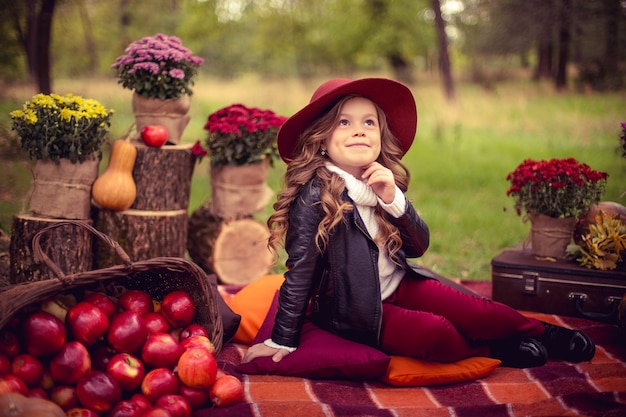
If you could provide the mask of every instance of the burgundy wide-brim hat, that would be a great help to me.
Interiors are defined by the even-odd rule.
[[[314,93],[308,105],[303,108],[288,119],[281,127],[278,133],[277,142],[279,152],[283,160],[288,164],[293,158],[293,154],[296,143],[304,130],[321,115],[329,110],[343,97],[347,95],[358,95],[369,99],[375,103],[384,111],[390,130],[397,139],[404,155],[408,151],[414,139],[417,126],[417,112],[414,98],[409,88],[399,82],[382,78],[367,78],[356,80],[337,78],[328,81],[321,85]]]

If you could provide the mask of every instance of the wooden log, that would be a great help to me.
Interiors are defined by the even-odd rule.
[[[245,285],[270,272],[274,262],[274,257],[267,247],[267,240],[269,236],[269,231],[265,225],[249,216],[233,219],[224,219],[213,214],[210,204],[201,207],[193,212],[189,220],[189,230],[187,244],[187,251],[193,261],[209,273],[215,273],[222,284]]]
[[[189,204],[190,188],[193,171],[196,160],[196,156],[191,152],[192,144],[167,145],[157,148],[148,146],[134,139],[133,143],[137,149],[137,155],[132,173],[137,189],[137,195],[131,209],[140,210],[161,210],[165,211],[187,209]]]
[[[29,215],[15,215],[13,223],[9,252],[10,256],[10,283],[14,284],[22,282],[40,281],[55,277],[52,271],[43,263],[37,263],[33,256],[31,242],[34,235],[42,229],[54,223],[66,221],[63,219],[57,219],[36,217]],[[86,229],[69,225],[65,225],[49,231],[42,237],[40,242],[43,250],[50,258],[66,275],[92,270],[93,254],[93,237]],[[92,219],[80,220],[91,225]]]
[[[213,266],[218,277],[223,283],[245,285],[269,273],[274,263],[274,258],[267,246],[269,231],[265,225],[254,219],[244,218],[223,223],[219,233],[215,240],[215,244],[213,252]]]
[[[209,274],[214,273],[212,262],[212,255],[214,244],[223,220],[212,212],[210,205],[206,204],[197,209],[190,215],[188,223],[187,252],[190,258],[199,266]]]
[[[187,210],[156,211],[134,210],[115,211],[107,210],[93,206],[93,216],[96,229],[116,240],[133,261],[141,261],[163,256],[184,258],[185,254],[188,222]],[[99,269],[121,264],[114,250],[108,246],[95,241],[94,262],[95,268]]]

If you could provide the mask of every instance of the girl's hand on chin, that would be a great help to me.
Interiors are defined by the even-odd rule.
[[[377,162],[373,162],[365,167],[362,176],[363,179],[367,179],[367,183],[381,200],[388,204],[392,203],[395,197],[396,189],[395,180],[392,171]]]

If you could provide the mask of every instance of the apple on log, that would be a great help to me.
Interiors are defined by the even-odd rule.
[[[162,147],[168,141],[169,135],[166,127],[161,125],[149,125],[142,128],[140,132],[141,139],[147,146],[156,147]]]

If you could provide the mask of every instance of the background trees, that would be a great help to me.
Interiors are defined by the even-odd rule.
[[[6,82],[31,81],[38,91],[49,91],[54,77],[113,76],[109,66],[132,40],[159,32],[180,36],[193,51],[207,59],[202,71],[227,78],[254,71],[272,77],[292,76],[307,77],[316,74],[350,74],[358,71],[385,69],[393,72],[395,78],[409,82],[421,71],[441,70],[447,95],[453,96],[453,68],[457,78],[465,73],[488,86],[500,78],[509,76],[518,68],[532,68],[534,80],[550,79],[560,89],[574,84],[602,90],[624,87],[626,50],[626,6],[619,0],[397,0],[154,0],[147,2],[124,0],[28,0],[24,1],[0,0],[0,80]]]

